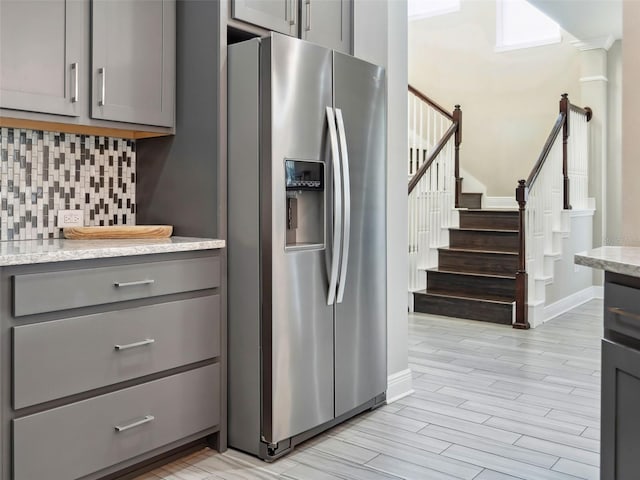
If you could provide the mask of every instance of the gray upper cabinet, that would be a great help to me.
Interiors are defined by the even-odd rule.
[[[80,116],[84,87],[81,71],[88,66],[80,64],[84,57],[82,4],[76,0],[45,0],[39,1],[1,0],[0,8],[0,107],[9,109],[33,111],[72,116]]]
[[[352,0],[301,0],[302,4],[301,13],[301,38],[348,54],[351,54],[352,20]]]
[[[232,0],[232,10],[231,14],[232,18],[256,25],[272,31],[294,36],[297,36],[298,30],[298,22],[299,0]]]
[[[175,71],[175,0],[149,0],[145,1],[127,0],[114,1],[108,0],[93,0],[91,16],[92,32],[92,90],[91,117],[99,119],[169,127],[174,125]]]
[[[349,54],[352,50],[352,10],[353,0],[232,0],[231,7],[231,18],[261,27],[265,29],[301,38],[311,42]]]

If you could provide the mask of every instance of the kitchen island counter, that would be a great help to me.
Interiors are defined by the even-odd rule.
[[[575,263],[581,265],[612,272],[635,277],[640,277],[640,247],[628,247],[608,246],[594,249],[581,253],[575,254]]]
[[[107,240],[79,240],[57,239],[13,241],[0,242],[0,267],[67,261],[119,257],[167,253],[216,249],[225,248],[225,241],[220,239],[197,238],[191,237],[171,237],[158,239],[129,239]]]
[[[602,347],[601,400],[601,449],[600,466],[602,479],[636,479],[640,470],[640,412],[637,408],[637,400],[640,396],[640,248],[628,247],[603,247],[575,255],[575,263],[582,265],[605,270],[604,283],[604,314]]]

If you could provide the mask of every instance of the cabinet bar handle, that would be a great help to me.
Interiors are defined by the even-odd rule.
[[[290,15],[289,24],[293,26],[294,25],[296,25],[296,11],[295,7],[297,2],[297,0],[289,0]]]
[[[106,97],[106,68],[102,67],[98,69],[98,73],[102,76],[101,77],[100,98],[98,102],[99,107],[100,106],[104,106],[105,105]]]
[[[306,25],[305,30],[310,32],[311,28],[311,0],[306,0]]]
[[[147,285],[154,284],[156,280],[152,279],[145,279],[147,280],[142,280],[127,282],[116,282],[115,281],[114,286],[119,288],[122,287],[136,286],[143,285]]]
[[[613,314],[633,319],[639,322],[640,322],[640,315],[639,315],[629,312],[617,307],[609,307],[608,310]]]
[[[151,338],[140,341],[123,345],[116,344],[113,348],[117,351],[120,351],[138,347],[149,345],[155,343],[155,339]]]
[[[78,62],[76,62],[71,64],[71,70],[72,68],[74,86],[73,87],[73,94],[71,98],[71,102],[74,103],[78,102],[79,98],[79,88],[78,81],[79,77],[78,68]]]
[[[142,425],[150,422],[154,420],[155,418],[154,416],[150,415],[146,415],[145,417],[140,420],[137,421],[126,425],[121,426],[117,425],[114,427],[116,432],[122,432]]]

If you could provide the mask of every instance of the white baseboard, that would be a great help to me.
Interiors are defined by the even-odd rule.
[[[386,401],[387,404],[392,403],[414,393],[412,386],[412,373],[410,369],[407,369],[388,376],[387,384]]]
[[[591,286],[577,292],[550,305],[544,307],[543,322],[546,322],[564,313],[595,298],[603,298],[603,286]]]
[[[483,208],[488,209],[517,209],[518,205],[514,197],[499,197],[483,196]]]

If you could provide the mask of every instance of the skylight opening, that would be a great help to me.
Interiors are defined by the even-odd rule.
[[[408,14],[409,20],[417,20],[445,14],[460,11],[460,0],[408,0]]]
[[[561,42],[560,26],[546,15],[535,8],[525,0],[497,0],[496,38],[496,51],[502,51],[539,46]]]

